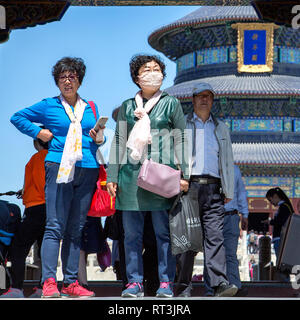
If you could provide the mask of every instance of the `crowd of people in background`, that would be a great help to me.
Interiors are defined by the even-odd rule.
[[[113,239],[113,263],[119,279],[123,284],[121,296],[125,298],[139,298],[145,294],[165,298],[191,296],[194,263],[197,252],[187,251],[177,256],[172,254],[169,226],[169,212],[175,197],[167,198],[137,186],[137,180],[144,160],[152,158],[182,172],[179,182],[181,194],[192,193],[196,195],[203,233],[204,279],[205,296],[245,296],[240,278],[237,250],[241,230],[248,230],[248,208],[246,191],[239,168],[234,163],[230,133],[226,125],[211,112],[216,91],[207,83],[198,83],[192,90],[193,111],[185,116],[179,100],[160,89],[165,75],[165,65],[158,56],[136,55],[130,61],[130,72],[133,82],[139,88],[136,96],[128,99],[112,112],[116,124],[115,135],[111,145],[109,160],[105,165],[107,176],[106,184],[109,195],[116,198],[115,207],[116,213],[106,221],[107,226],[103,226],[100,218],[87,216],[98,179],[100,163],[97,153],[106,142],[105,125],[98,130],[94,127],[99,115],[98,106],[77,94],[87,70],[82,59],[67,57],[60,59],[52,69],[52,74],[59,91],[59,96],[47,98],[14,114],[10,120],[16,128],[33,139],[37,152],[26,165],[24,189],[21,193],[25,209],[22,221],[15,233],[9,251],[12,280],[8,289],[0,298],[24,298],[23,287],[26,256],[35,241],[39,244],[42,267],[39,291],[42,298],[75,297],[92,297],[96,294],[89,288],[86,273],[87,255],[91,253],[102,254],[107,248],[107,236]],[[294,210],[289,200],[280,188],[271,188],[265,196],[278,210],[273,218],[265,222],[273,226],[272,242],[277,256],[280,242],[280,230]],[[247,237],[248,253],[253,255],[258,252],[260,234],[250,231]],[[139,125],[138,133],[131,139],[142,151],[138,156],[126,145],[131,133]],[[62,263],[62,289],[58,289],[57,272],[59,253]],[[141,140],[147,123],[151,126],[151,137],[141,146]],[[172,132],[172,138],[168,135],[161,135],[162,131]],[[186,137],[186,128],[190,135]]]

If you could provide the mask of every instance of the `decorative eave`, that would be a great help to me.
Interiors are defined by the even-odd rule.
[[[150,44],[152,44],[161,34],[165,35],[171,32],[171,31],[175,33],[178,30],[182,30],[182,28],[193,27],[203,27],[212,25],[221,24],[225,23],[229,21],[236,21],[240,19],[232,18],[224,18],[226,17],[218,19],[214,18],[208,19],[204,21],[200,21],[182,22],[178,22],[159,29],[150,34],[150,35],[148,39]],[[249,18],[243,18],[242,21],[256,21],[259,19],[255,18],[247,17]]]
[[[260,168],[258,167],[265,168],[267,165],[267,167],[274,168],[295,168],[299,169],[299,166],[300,164],[295,164],[279,163],[273,164],[275,163],[262,164],[247,162],[242,162],[234,161],[234,163],[240,166],[251,167],[255,167]]]
[[[190,5],[194,6],[201,5],[218,5],[222,6],[239,5],[245,6],[251,4],[251,0],[162,0],[104,0],[71,0],[71,4],[75,6],[138,6],[136,5],[145,6],[157,6],[186,5],[184,6]]]
[[[232,145],[235,164],[239,166],[244,176],[289,176],[296,177],[300,175],[300,143],[233,143]]]
[[[246,143],[233,143],[232,146],[234,162],[238,165],[247,168],[256,168],[256,172],[260,171],[265,175],[265,170],[274,171],[280,171],[281,168],[283,174],[295,175],[300,174],[300,143],[272,143],[268,142],[258,143]]]
[[[255,11],[252,6],[242,7],[238,6],[218,7],[216,6],[210,7],[206,5],[202,7],[188,15],[172,23],[162,27],[156,30],[149,35],[148,41],[151,46],[157,50],[161,51],[159,43],[162,37],[169,35],[170,33],[174,34],[178,32],[182,32],[185,28],[186,29],[194,27],[197,28],[220,24],[225,24],[229,22],[235,22],[239,21],[250,22],[260,21]]]
[[[204,78],[183,82],[165,89],[165,91],[183,101],[188,101],[192,99],[192,90],[196,83],[201,82],[207,82],[213,87],[217,98],[227,97],[238,98],[290,98],[291,96],[300,97],[300,78],[298,77],[280,75],[260,76],[246,76],[227,75],[216,77]]]
[[[245,164],[241,164],[237,162],[235,162],[239,167],[243,176],[246,177],[264,177],[268,176],[273,177],[292,177],[296,178],[299,177],[300,171],[300,166],[282,165],[264,165],[250,164],[252,165]]]
[[[187,54],[200,49],[207,48],[230,45],[236,45],[237,35],[237,31],[232,29],[232,24],[240,23],[244,24],[255,23],[270,25],[270,23],[266,24],[264,20],[260,19],[252,6],[229,6],[225,7],[217,6],[203,6],[178,20],[154,30],[148,37],[148,43],[156,50],[162,53],[171,60],[175,60]],[[300,30],[290,28],[282,26],[278,28],[277,24],[274,34],[274,43],[277,45],[283,45],[289,47],[299,47],[300,41],[299,35]],[[273,32],[269,33],[273,35]]]
[[[286,99],[291,97],[291,94],[281,94],[273,95],[265,93],[266,94],[260,93],[262,94],[254,94],[256,93],[250,94],[252,93],[246,94],[248,93],[241,94],[227,93],[229,94],[223,93],[216,93],[215,96],[216,99],[226,98],[239,99],[257,99],[261,98],[270,99],[276,99],[280,98],[282,99]],[[177,98],[184,102],[187,102],[192,100],[192,96],[191,95],[182,97],[178,95],[175,97]],[[247,118],[249,118],[248,115]]]
[[[6,12],[6,23],[7,29],[11,30],[32,27],[54,21],[60,20],[70,5],[70,2],[66,0],[6,0],[0,0],[0,5],[4,7]]]

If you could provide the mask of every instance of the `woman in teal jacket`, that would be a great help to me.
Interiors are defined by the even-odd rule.
[[[138,119],[134,113],[137,107],[134,97],[123,102],[118,115],[117,124],[114,140],[111,147],[109,165],[107,172],[107,188],[111,195],[116,197],[116,209],[123,211],[124,240],[126,263],[126,270],[128,281],[127,289],[122,292],[122,297],[134,297],[143,296],[143,285],[142,246],[144,219],[146,211],[152,211],[152,221],[157,243],[158,269],[160,281],[160,287],[157,292],[158,297],[173,297],[172,285],[175,275],[176,264],[175,257],[171,255],[168,212],[174,200],[165,198],[141,188],[137,187],[137,179],[143,158],[139,161],[131,159],[131,151],[126,147],[126,143],[133,127]],[[175,158],[177,159],[182,171],[181,190],[188,190],[188,167],[185,161],[185,145],[184,137],[185,121],[183,112],[179,101],[166,93],[162,92],[158,101],[149,113],[152,141],[146,148],[147,157],[170,166],[176,169]],[[157,56],[137,55],[130,61],[130,68],[132,80],[141,90],[144,105],[158,93],[165,73],[165,65]]]

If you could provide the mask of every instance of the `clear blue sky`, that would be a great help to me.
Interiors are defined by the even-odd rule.
[[[31,138],[20,133],[9,121],[14,112],[31,105],[45,98],[54,96],[59,93],[51,74],[51,69],[57,60],[65,56],[74,56],[83,58],[87,67],[86,75],[79,92],[82,97],[95,101],[98,106],[100,114],[110,116],[113,109],[126,99],[133,96],[139,90],[132,82],[129,72],[129,60],[135,53],[147,53],[160,55],[166,64],[167,75],[162,88],[172,87],[176,68],[175,64],[160,53],[151,48],[147,40],[151,32],[188,14],[198,8],[194,6],[156,6],[151,7],[139,6],[133,7],[70,7],[60,21],[21,30],[12,31],[8,41],[0,45],[0,131],[1,141],[0,172],[0,193],[11,190],[16,191],[23,187],[24,166],[35,151]],[[19,204],[23,213],[24,208],[21,201],[12,196],[0,198]],[[106,127],[113,129],[115,124],[110,120]]]

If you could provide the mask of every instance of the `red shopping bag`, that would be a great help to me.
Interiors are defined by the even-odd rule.
[[[97,183],[97,187],[92,199],[91,206],[88,212],[88,216],[97,217],[112,216],[115,212],[115,197],[111,197],[107,191],[106,188],[106,177],[107,177],[105,169],[103,165],[100,165],[99,172],[99,177]]]

